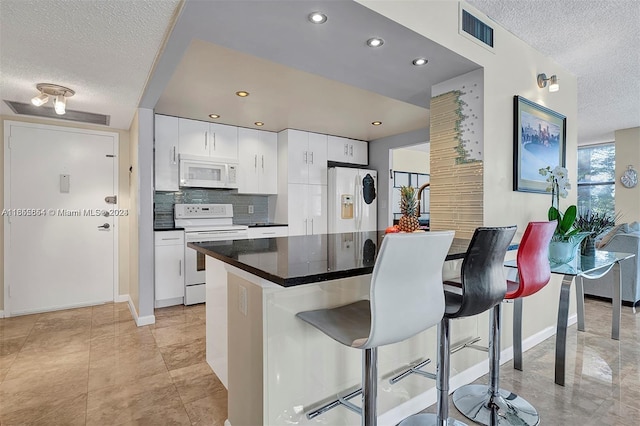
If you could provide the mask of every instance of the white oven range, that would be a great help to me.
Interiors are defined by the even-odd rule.
[[[229,204],[175,204],[175,227],[184,228],[185,234],[185,291],[184,304],[188,305],[205,302],[206,297],[205,284],[205,256],[186,246],[190,242],[217,242],[221,244],[231,244],[231,240],[248,239],[248,225],[233,225],[233,206]]]

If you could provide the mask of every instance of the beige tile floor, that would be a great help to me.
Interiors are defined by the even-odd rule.
[[[107,304],[99,306],[4,319],[0,319],[0,425],[222,425],[226,417],[227,394],[225,389],[205,362],[205,305],[186,307],[180,306],[156,310],[156,325],[136,327],[126,304]],[[565,387],[555,385],[553,368],[554,342],[553,337],[525,353],[523,373],[513,369],[510,362],[501,367],[501,387],[520,393],[539,410],[543,425],[593,426],[612,425],[636,426],[640,424],[640,314],[633,314],[630,308],[624,308],[620,341],[610,340],[611,305],[605,301],[586,300],[587,332],[577,332],[575,325],[569,328],[567,358],[567,382]],[[460,420],[464,419],[451,404],[451,416]],[[485,375],[477,383],[487,383]],[[434,406],[425,411],[434,412]]]
[[[0,425],[223,425],[227,412],[227,397],[225,389],[205,361],[205,310],[203,304],[190,307],[178,306],[156,310],[156,324],[137,328],[126,303],[120,303],[10,318],[0,319]]]

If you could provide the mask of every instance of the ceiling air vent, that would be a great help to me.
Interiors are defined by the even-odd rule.
[[[475,41],[480,41],[486,47],[493,49],[494,45],[494,32],[492,28],[465,10],[461,8],[460,23],[460,33],[470,38]]]
[[[110,121],[110,116],[106,115],[72,110],[67,109],[65,115],[58,115],[53,108],[47,107],[37,107],[31,104],[5,100],[5,102],[12,110],[15,114],[22,115],[27,115],[48,118],[60,119],[91,124],[102,125],[108,126]]]

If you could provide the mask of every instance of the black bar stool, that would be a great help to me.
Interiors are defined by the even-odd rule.
[[[328,309],[301,312],[295,315],[343,345],[363,350],[363,385],[362,425],[373,426],[377,424],[377,347],[399,342],[407,339],[439,323],[443,316],[445,305],[442,283],[442,267],[454,236],[454,231],[387,234],[384,238],[373,270],[370,291],[370,300],[362,300],[346,305]],[[329,409],[345,402],[331,402]]]
[[[520,396],[507,390],[499,389],[501,303],[493,308],[491,315],[489,343],[489,385],[465,385],[456,390],[453,395],[453,402],[457,409],[468,418],[483,425],[522,426],[534,426],[539,424],[540,420],[538,412],[530,403]],[[514,309],[514,360],[516,360],[516,367],[521,366],[521,347],[522,298],[534,294],[546,286],[550,279],[550,267],[548,257],[548,246],[558,223],[553,222],[529,222],[518,249],[517,259],[518,275],[517,281],[507,281],[507,292],[504,298],[520,304],[519,309]],[[497,410],[496,423],[490,414]],[[520,360],[518,364],[518,352]]]
[[[507,250],[516,230],[515,226],[508,227],[484,227],[476,229],[462,264],[460,281],[445,281],[446,285],[460,287],[460,292],[449,291],[445,287],[445,313],[438,330],[438,343],[439,347],[437,363],[437,414],[421,413],[409,417],[401,422],[400,426],[428,426],[435,425],[439,426],[466,425],[463,423],[448,417],[448,404],[450,361],[450,319],[473,316],[491,309],[502,301],[506,293],[507,289],[503,266]]]

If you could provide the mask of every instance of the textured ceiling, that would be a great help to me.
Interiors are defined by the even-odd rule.
[[[179,0],[76,1],[54,0],[0,0],[0,99],[27,102],[37,94],[35,85],[40,82],[57,84],[73,88],[77,93],[67,101],[67,109],[110,115],[112,128],[128,129],[151,71],[155,58],[169,28]],[[14,115],[3,102],[0,111],[4,115]]]
[[[640,0],[564,0],[560,1],[532,0],[523,1],[503,0],[470,0],[469,3],[511,32],[577,76],[578,82],[578,144],[613,141],[615,130],[640,126]],[[545,70],[547,75],[553,74],[554,70]]]

